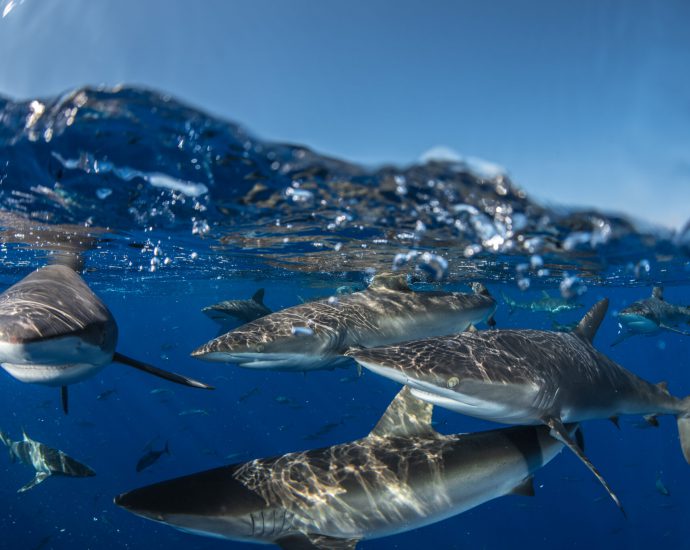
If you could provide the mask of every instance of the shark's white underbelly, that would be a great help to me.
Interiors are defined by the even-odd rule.
[[[23,344],[16,344],[5,342],[0,342],[0,361],[2,368],[15,378],[23,382],[59,386],[76,383],[95,374],[112,361],[112,353],[105,352],[97,346],[91,345],[76,337],[71,336]]]

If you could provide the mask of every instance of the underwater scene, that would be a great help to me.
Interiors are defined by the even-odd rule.
[[[415,165],[368,168],[293,144],[264,141],[249,130],[146,88],[80,88],[57,97],[18,101],[0,98],[0,441],[0,494],[2,547],[29,549],[119,548],[132,550],[250,548],[259,542],[287,549],[394,548],[687,548],[690,483],[690,224],[677,232],[606,211],[540,204],[495,164],[430,156]]]

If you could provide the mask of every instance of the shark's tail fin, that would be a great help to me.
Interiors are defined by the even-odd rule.
[[[11,438],[5,433],[6,432],[0,431],[0,442],[1,442],[8,447],[10,447],[12,443],[12,442]]]
[[[685,412],[678,414],[677,421],[680,443],[685,460],[690,464],[690,396],[683,399],[683,407]]]

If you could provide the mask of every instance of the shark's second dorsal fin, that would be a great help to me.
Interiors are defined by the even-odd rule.
[[[387,272],[383,272],[374,276],[368,288],[375,290],[382,290],[382,289],[399,291],[403,292],[410,291],[406,275]]]
[[[256,302],[262,305],[263,305],[263,301],[265,292],[265,288],[260,288],[262,289],[257,290],[251,299]]]
[[[662,301],[664,300],[663,293],[663,287],[658,286],[654,286],[652,290],[652,297],[658,299]]]
[[[23,441],[31,441],[31,438],[29,437],[23,427],[22,429],[22,435]]]
[[[388,437],[393,436],[403,437],[417,435],[432,436],[438,434],[431,426],[433,410],[433,405],[417,398],[412,395],[409,388],[405,386],[396,396],[386,410],[370,434],[370,436]]]
[[[600,326],[607,311],[609,302],[606,297],[595,304],[585,315],[574,330],[573,332],[590,343],[592,342],[596,333]]]

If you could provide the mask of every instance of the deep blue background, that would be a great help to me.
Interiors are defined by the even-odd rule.
[[[200,362],[190,358],[188,352],[217,334],[217,326],[199,311],[204,306],[223,299],[249,297],[259,286],[266,287],[266,304],[275,309],[291,305],[305,297],[330,294],[336,288],[312,288],[307,280],[221,280],[161,283],[152,279],[128,280],[116,289],[87,277],[119,320],[121,352],[216,384],[215,393],[179,387],[118,365],[109,365],[97,376],[71,388],[71,415],[61,415],[58,389],[23,384],[2,373],[0,377],[0,427],[17,439],[23,426],[33,438],[59,448],[96,469],[97,477],[86,479],[51,478],[24,495],[15,492],[34,475],[29,467],[0,459],[0,527],[3,548],[76,548],[188,549],[242,547],[242,544],[197,537],[136,517],[115,507],[111,499],[119,493],[142,485],[224,464],[226,456],[237,452],[234,462],[348,441],[368,433],[400,386],[367,372],[357,380],[354,368],[302,374],[251,371],[224,364]],[[536,498],[504,497],[438,524],[392,537],[362,543],[362,548],[519,548],[688,548],[690,469],[681,455],[674,418],[663,417],[659,429],[639,428],[640,418],[624,417],[619,431],[606,420],[585,423],[586,451],[621,498],[629,516],[626,521],[584,466],[566,450],[535,476]],[[649,288],[592,287],[582,300],[588,306],[604,295],[611,299],[611,309],[594,343],[618,362],[650,381],[667,380],[673,395],[690,395],[690,381],[687,374],[689,338],[666,332],[652,338],[635,337],[614,348],[608,347],[618,329],[612,313],[633,300],[648,296]],[[549,315],[517,312],[509,316],[505,307],[498,307],[498,327],[551,328]],[[467,432],[496,426],[437,409],[438,430],[445,433]],[[169,440],[171,453],[146,471],[137,474],[134,468],[146,444],[157,436],[156,449]],[[672,303],[690,303],[690,288],[668,287],[665,295]],[[333,421],[341,424],[316,440],[304,439]],[[504,290],[522,300],[538,293],[520,293],[511,285]],[[181,411],[203,408],[209,415],[178,416]],[[654,486],[659,475],[671,495],[663,496]],[[560,315],[559,321],[577,320],[584,310]],[[97,400],[97,395],[111,388],[117,391],[107,399]],[[156,387],[172,390],[173,394],[150,394]],[[239,397],[255,389],[255,394],[239,402]],[[492,285],[495,295],[502,287]]]

